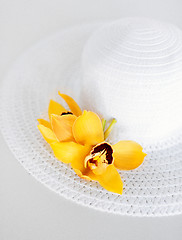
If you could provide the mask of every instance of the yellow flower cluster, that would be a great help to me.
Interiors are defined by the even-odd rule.
[[[70,110],[66,110],[62,105],[52,100],[50,102],[48,111],[50,122],[43,119],[38,119],[39,124],[38,127],[44,138],[50,145],[57,159],[65,163],[70,164],[78,176],[85,179],[98,181],[100,185],[109,191],[120,194],[122,194],[123,184],[117,169],[124,170],[129,170],[137,168],[143,161],[146,154],[142,152],[142,147],[137,143],[133,141],[120,141],[116,144],[112,145],[105,141],[113,126],[115,119],[104,133],[105,120],[102,121],[96,113],[84,110],[83,113],[77,103],[69,96],[59,92],[59,94],[65,101],[68,105]]]

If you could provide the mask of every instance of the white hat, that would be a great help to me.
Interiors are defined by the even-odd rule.
[[[31,48],[20,57],[9,72],[3,83],[1,94],[1,116],[0,121],[2,132],[10,148],[20,162],[33,176],[52,190],[67,198],[84,205],[105,211],[126,215],[147,216],[172,215],[182,213],[182,33],[176,26],[147,19],[127,18],[108,23],[88,24],[65,30],[40,42]],[[138,169],[130,171],[120,171],[124,184],[123,196],[106,191],[95,182],[90,182],[80,179],[69,166],[55,160],[50,149],[42,138],[36,126],[36,119],[41,115],[46,118],[46,111],[50,97],[58,101],[57,94],[58,90],[70,95],[76,100],[83,109],[92,110],[107,119],[113,117],[117,118],[117,126],[109,141],[114,142],[124,139],[137,141],[143,146],[147,156],[143,164]]]

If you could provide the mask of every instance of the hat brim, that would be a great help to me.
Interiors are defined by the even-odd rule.
[[[15,63],[4,80],[1,90],[0,102],[1,106],[0,108],[1,112],[0,123],[2,132],[7,143],[17,159],[32,176],[52,190],[59,194],[80,204],[104,211],[123,215],[146,216],[161,216],[178,214],[182,214],[182,139],[175,144],[175,138],[172,145],[150,151],[143,165],[136,170],[124,172],[121,172],[121,176],[124,182],[124,190],[122,196],[108,192],[95,182],[89,182],[79,178],[69,166],[58,161],[54,158],[51,150],[42,138],[37,128],[37,123],[36,119],[42,117],[47,118],[47,109],[49,101],[52,97],[55,101],[60,101],[57,94],[58,89],[62,92],[71,95],[82,107],[82,102],[80,102],[81,78],[81,68],[80,63],[82,50],[87,40],[92,32],[97,29],[101,24],[87,24],[69,29],[41,41],[23,54]]]

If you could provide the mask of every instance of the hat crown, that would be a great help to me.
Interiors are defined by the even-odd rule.
[[[82,57],[83,87],[83,94],[85,97],[85,107],[90,108],[107,118],[115,117],[118,121],[118,134],[121,139],[125,138],[135,140],[142,142],[154,142],[167,137],[179,130],[182,126],[182,33],[178,28],[172,25],[148,19],[138,19],[130,18],[113,22],[102,27],[92,35],[85,46]]]

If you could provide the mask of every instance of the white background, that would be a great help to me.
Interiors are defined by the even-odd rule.
[[[55,240],[59,239],[90,240],[105,239],[139,240],[163,239],[167,240],[171,239],[175,240],[182,239],[182,216],[153,218],[141,218],[127,217],[103,213],[98,211],[83,207],[62,198],[49,190],[40,184],[23,169],[10,152],[1,135],[0,136],[0,240]],[[50,34],[60,30],[64,27],[86,22],[107,19],[112,19],[131,16],[142,16],[169,21],[177,25],[182,29],[182,0],[71,0],[0,0],[0,81],[18,55],[38,40]]]

